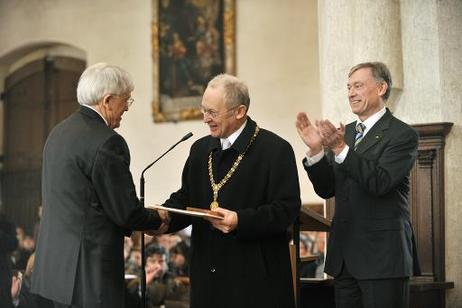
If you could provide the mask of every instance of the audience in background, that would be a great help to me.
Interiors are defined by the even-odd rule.
[[[141,252],[139,248],[137,247],[133,247],[135,248],[132,248],[129,254],[128,260],[126,261],[125,268],[125,272],[131,274],[140,275],[141,273],[141,260],[142,260],[141,256]]]
[[[12,307],[11,289],[12,277],[12,273],[11,258],[10,254],[17,248],[18,242],[16,235],[15,226],[0,212],[0,307],[4,308],[8,308]]]
[[[16,235],[18,242],[18,248],[12,253],[12,257],[14,265],[14,269],[21,270],[25,270],[30,255],[34,252],[35,248],[35,241],[33,237],[25,233],[23,228],[18,226],[16,229]]]
[[[178,243],[170,249],[169,262],[169,267],[171,272],[178,277],[185,277],[189,276],[189,260],[188,262],[189,246],[183,241]]]
[[[189,245],[190,239],[188,231],[183,233],[157,236],[146,235],[145,240],[146,253],[147,293],[147,308],[155,308],[163,305],[167,308],[172,307],[189,307]],[[11,240],[18,244],[15,250],[11,252],[10,262],[13,269],[8,279],[11,298],[6,299],[5,303],[11,303],[11,307],[2,302],[1,308],[45,308],[54,307],[51,302],[30,292],[31,276],[33,270],[35,242],[32,236],[26,234],[23,228],[11,226]],[[124,249],[125,271],[127,275],[127,308],[139,307],[141,300],[139,278],[141,274],[141,254],[139,241],[134,243],[135,234],[131,237],[124,237]],[[3,253],[3,241],[1,253]]]
[[[325,234],[325,232],[320,232],[302,231],[300,234],[300,256],[303,260],[303,258],[315,257],[312,261],[306,261],[302,262],[300,269],[300,277],[307,278],[323,278],[324,260]]]
[[[33,271],[35,258],[35,254],[33,252],[28,259],[26,269],[23,275],[20,271],[16,271],[16,275],[13,278],[11,291],[13,303],[14,307],[19,308],[53,308],[54,306],[52,302],[35,294],[30,293],[31,281],[31,276]]]
[[[145,251],[146,289],[146,308],[169,307],[189,307],[189,284],[183,279],[179,279],[170,271],[167,263],[168,253],[164,247],[156,243],[152,243],[147,246]],[[130,279],[127,285],[126,307],[138,307],[141,299],[140,282],[140,278]]]

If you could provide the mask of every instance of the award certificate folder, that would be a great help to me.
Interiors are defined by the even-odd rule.
[[[153,205],[148,207],[154,209],[159,210],[163,210],[179,214],[191,216],[202,217],[209,217],[222,220],[224,219],[222,215],[214,211],[209,210],[205,209],[191,207],[187,207],[186,210],[185,210],[157,205]]]

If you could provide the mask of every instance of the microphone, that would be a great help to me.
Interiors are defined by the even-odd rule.
[[[190,132],[184,136],[183,137],[180,141],[181,142],[186,140],[193,136],[193,134],[194,133]]]
[[[179,141],[174,144],[166,151],[160,156],[151,163],[142,171],[140,179],[140,203],[143,208],[145,205],[144,198],[145,184],[144,173],[158,161],[168,153],[180,143],[188,139],[193,136],[193,132],[189,132],[189,133],[182,137]],[[144,308],[146,307],[146,283],[145,260],[145,249],[144,232],[141,232],[141,262],[142,260],[141,269],[142,274],[141,281],[141,286],[142,300],[141,307]]]

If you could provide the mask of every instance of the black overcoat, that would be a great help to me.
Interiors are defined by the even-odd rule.
[[[243,308],[270,307],[289,308],[294,307],[294,298],[288,246],[287,230],[299,213],[300,205],[300,195],[297,169],[294,154],[290,144],[278,136],[262,128],[232,177],[219,192],[218,199],[221,207],[238,212],[238,228],[229,234],[225,234],[211,227],[210,223],[200,218],[193,218],[186,216],[172,215],[171,231],[178,230],[192,223],[191,254],[190,274],[191,278],[191,308],[221,307],[226,308]],[[222,151],[219,139],[208,136],[200,139],[193,144],[183,172],[181,189],[172,195],[165,205],[181,208],[189,206],[209,209],[212,199],[212,192],[207,165],[209,152],[213,152],[213,168],[216,181],[220,180],[228,171],[238,154],[244,152],[255,130],[256,123],[249,118],[246,127],[230,149]]]
[[[335,277],[340,273],[344,261],[352,276],[358,279],[385,279],[411,276],[416,269],[413,265],[415,252],[412,243],[412,232],[408,202],[408,198],[410,187],[409,174],[417,156],[418,135],[411,127],[396,118],[387,110],[383,117],[374,125],[359,144],[354,152],[355,122],[346,126],[345,139],[350,149],[342,165],[335,163],[332,155],[325,156],[318,164],[305,168],[317,194],[323,198],[335,197],[335,213],[328,242],[325,272]]]
[[[72,303],[84,308],[123,307],[125,294],[123,248],[125,234],[130,234],[130,230],[157,229],[160,223],[157,212],[143,208],[139,203],[129,168],[130,158],[129,150],[123,138],[105,124],[104,120],[92,109],[82,106],[78,111],[56,126],[49,135],[43,152],[42,189],[43,215],[40,226],[32,283],[32,292],[54,301],[69,305]]]

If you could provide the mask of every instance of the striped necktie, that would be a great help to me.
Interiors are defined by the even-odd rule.
[[[357,148],[357,146],[363,138],[366,127],[363,123],[358,123],[356,126],[356,135],[355,139],[354,150],[358,149]]]

